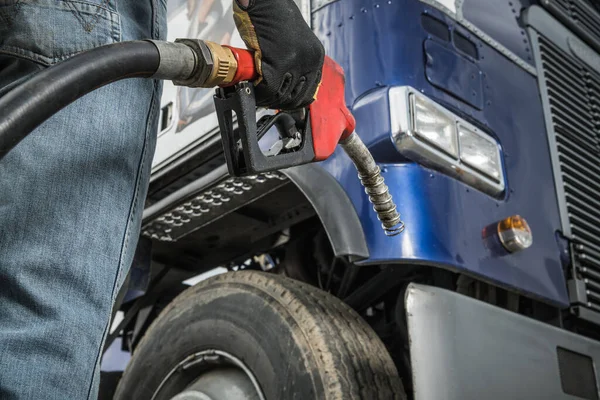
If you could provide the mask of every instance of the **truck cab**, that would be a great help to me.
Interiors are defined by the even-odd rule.
[[[599,399],[597,367],[600,356],[600,5],[593,0],[301,0],[297,6],[325,47],[326,53],[345,69],[347,104],[357,120],[356,130],[376,159],[404,222],[405,230],[394,237],[385,234],[351,162],[339,148],[327,161],[251,176],[233,177],[228,174],[212,99],[214,91],[164,85],[158,142],[144,214],[139,250],[120,303],[123,319],[114,324],[105,355],[105,372],[112,352],[134,352],[150,325],[176,296],[192,283],[216,273],[237,274],[243,269],[284,276],[328,293],[353,310],[384,345],[405,389],[394,389],[388,398],[435,399]],[[192,37],[243,47],[233,23],[230,0],[168,0],[169,38]],[[268,150],[269,135],[260,142]]]

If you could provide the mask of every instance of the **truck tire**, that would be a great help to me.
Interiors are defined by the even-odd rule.
[[[312,286],[281,276],[253,271],[220,274],[186,290],[168,305],[153,323],[137,348],[117,388],[115,400],[164,400],[195,399],[226,400],[247,399],[286,400],[336,399],[385,400],[406,398],[400,378],[384,345],[362,318],[338,299]]]

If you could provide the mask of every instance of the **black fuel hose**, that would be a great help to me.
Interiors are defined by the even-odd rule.
[[[32,78],[10,91],[0,98],[0,159],[33,130],[51,116],[72,102],[90,92],[109,83],[128,78],[151,78],[159,68],[160,61],[160,53],[156,45],[149,41],[131,41],[102,46],[79,54],[59,63],[36,74]]]

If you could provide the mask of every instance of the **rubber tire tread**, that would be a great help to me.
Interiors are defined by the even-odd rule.
[[[184,291],[167,306],[153,323],[139,344],[117,389],[115,399],[129,399],[144,375],[143,371],[136,371],[136,365],[145,364],[138,359],[152,353],[147,351],[162,339],[154,334],[161,333],[161,326],[172,322],[172,314],[181,315],[182,310],[192,306],[210,289],[217,287],[234,287],[242,293],[252,290],[254,294],[259,293],[266,303],[276,302],[283,306],[291,318],[289,325],[290,336],[293,329],[299,329],[309,345],[309,368],[318,379],[312,379],[320,387],[314,389],[314,393],[321,393],[318,400],[406,400],[406,395],[394,364],[384,345],[371,328],[356,312],[337,298],[315,287],[283,276],[255,271],[238,271],[219,275],[208,279]],[[282,321],[289,321],[286,315],[281,315]],[[298,396],[289,393],[290,399]],[[273,399],[266,400],[287,400],[287,398]]]

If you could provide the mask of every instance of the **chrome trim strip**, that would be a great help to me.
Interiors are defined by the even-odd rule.
[[[456,11],[450,9],[445,6],[438,0],[420,0],[421,2],[429,5],[441,11],[454,19],[458,22],[458,15],[462,15],[462,6],[463,0],[454,0],[454,7]]]
[[[562,234],[567,238],[572,239],[571,226],[568,217],[568,213],[562,173],[560,169],[560,162],[557,148],[556,135],[552,118],[552,114],[544,70],[541,67],[538,76],[538,85],[541,99],[548,142],[548,149],[551,159],[554,180],[554,184],[561,222]],[[529,27],[528,31],[531,42],[532,50],[534,58],[540,66],[542,62],[538,34],[534,28]]]

